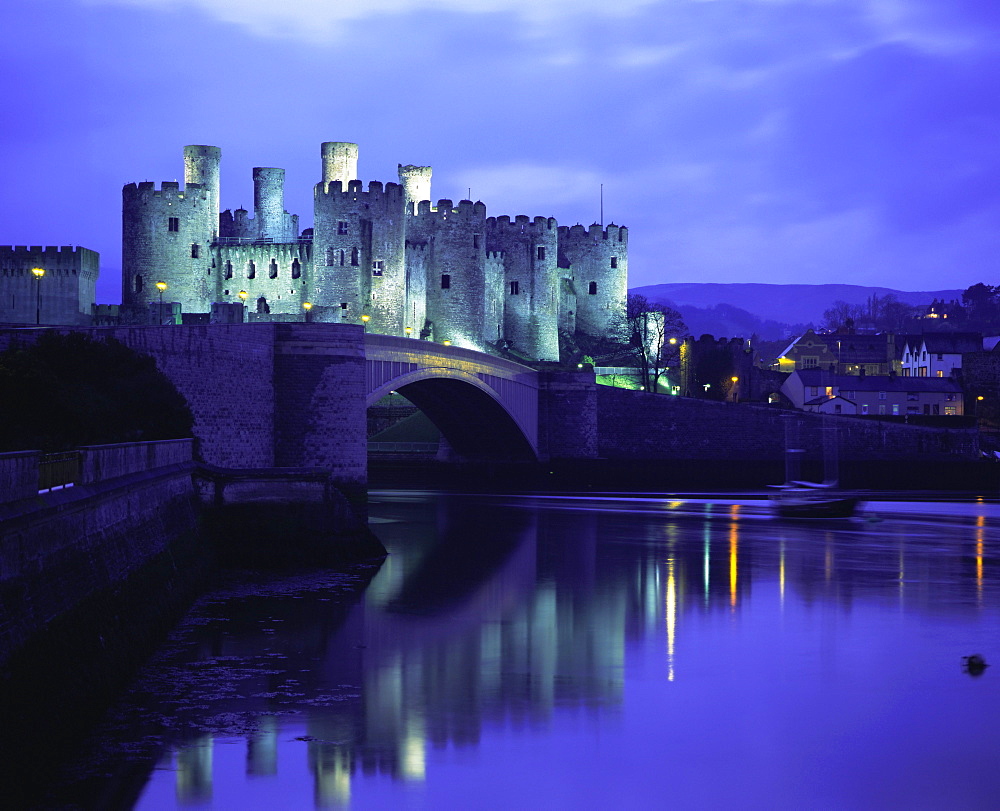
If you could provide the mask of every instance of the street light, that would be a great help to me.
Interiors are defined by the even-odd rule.
[[[31,273],[37,278],[36,295],[36,325],[40,325],[40,290],[41,280],[45,273],[45,269],[40,267],[31,268]]]
[[[413,331],[413,327],[405,327],[404,331],[407,337],[410,337]]]
[[[370,320],[371,316],[367,314],[361,314],[360,319],[366,331],[368,321]]]
[[[163,292],[169,287],[164,281],[157,281],[155,286],[159,292],[159,308],[158,319],[159,325],[163,325],[163,315],[162,304]]]
[[[737,385],[740,379],[736,376],[731,377],[731,381],[733,385],[733,403],[737,402],[738,398],[738,390]]]
[[[305,311],[305,319],[308,323],[310,320],[310,312],[313,306],[313,302],[305,301],[302,305]]]
[[[248,294],[246,290],[242,290],[237,293],[243,307],[241,311],[241,323],[245,322],[245,304]]]

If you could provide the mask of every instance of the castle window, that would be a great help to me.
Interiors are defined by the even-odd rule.
[[[341,267],[345,266],[345,252],[342,248],[339,253],[339,263]]]
[[[232,264],[230,260],[225,263],[225,272],[224,279],[233,279],[233,273]]]
[[[441,279],[441,289],[450,289],[451,275],[449,274],[442,274]]]
[[[617,257],[611,257],[610,260],[610,267],[613,268],[617,268],[618,266],[618,261]]]
[[[372,276],[382,276],[383,272],[383,260],[377,260],[372,262]]]
[[[298,258],[294,258],[292,263],[291,276],[294,280],[300,278],[301,274],[301,266]]]
[[[257,313],[262,314],[270,314],[270,309],[268,303],[265,297],[261,297],[257,299],[256,308]]]
[[[588,288],[588,295],[597,295],[597,281],[590,281]]]
[[[480,247],[479,236],[478,234],[474,234],[473,237],[473,247],[474,249],[478,249]]]
[[[168,231],[173,232],[179,232],[179,218],[175,217],[168,217]]]
[[[541,246],[538,246],[536,252],[537,260],[541,261],[545,259],[545,247]]]
[[[249,260],[247,267],[247,278],[251,279],[255,278],[256,272],[256,267],[255,262]]]
[[[342,310],[347,310],[348,308],[348,303],[344,302],[342,302],[340,306]]]
[[[269,278],[273,279],[278,277],[278,266],[276,260],[272,259],[269,266]]]
[[[519,281],[510,281],[510,295],[519,295]]]
[[[200,250],[198,244],[191,244],[191,258],[199,258],[199,254]]]
[[[326,252],[326,266],[334,266],[336,257],[336,249],[332,247],[327,247]]]
[[[143,290],[143,278],[140,274],[135,277],[135,292],[140,294]]]
[[[338,221],[337,226],[337,231],[338,235],[348,235],[348,221]]]
[[[351,249],[351,266],[359,266],[359,249],[356,247]]]

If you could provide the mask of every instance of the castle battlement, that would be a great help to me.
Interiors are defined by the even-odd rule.
[[[72,259],[77,253],[81,256],[90,255],[96,255],[96,252],[86,248],[74,246],[0,246],[0,260],[11,260],[23,258],[30,258],[43,256],[55,259],[62,258],[66,260]]]
[[[429,220],[441,221],[453,219],[486,221],[486,205],[480,201],[461,200],[456,207],[451,199],[442,199],[437,202],[437,207],[432,207],[430,201],[425,200],[418,203],[415,216]]]
[[[504,215],[496,218],[491,217],[485,222],[501,233],[529,233],[543,231],[550,231],[559,227],[556,218],[535,217],[533,221],[526,215],[517,215],[512,223],[510,216]]]
[[[588,228],[578,223],[570,227],[560,226],[558,230],[560,239],[566,241],[592,242],[607,241],[626,243],[628,231],[627,227],[610,224],[604,229],[600,224],[594,223]]]
[[[345,190],[343,180],[334,180],[327,183],[321,182],[315,186],[315,195],[317,199],[323,198],[345,200],[356,202],[380,202],[384,200],[391,202],[398,201],[401,205],[403,198],[403,187],[397,183],[389,182],[384,184],[379,181],[370,181],[366,191],[361,180],[349,180]]]
[[[182,191],[178,181],[162,181],[158,189],[156,183],[149,181],[145,181],[137,184],[133,182],[123,186],[123,198],[131,200],[154,197],[162,197],[183,199],[187,196],[193,196],[199,199],[207,199],[207,189],[203,184],[191,183],[186,184]]]

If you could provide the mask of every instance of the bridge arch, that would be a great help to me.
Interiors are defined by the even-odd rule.
[[[423,412],[438,429],[457,454],[464,458],[521,461],[538,459],[538,384],[536,371],[518,364],[457,347],[444,347],[428,342],[384,336],[366,336],[367,391],[366,406],[370,406],[392,391],[398,392]]]

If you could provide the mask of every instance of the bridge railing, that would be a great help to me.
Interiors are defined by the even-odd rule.
[[[433,454],[437,452],[439,448],[439,442],[368,442],[368,453],[397,453],[420,454]]]

